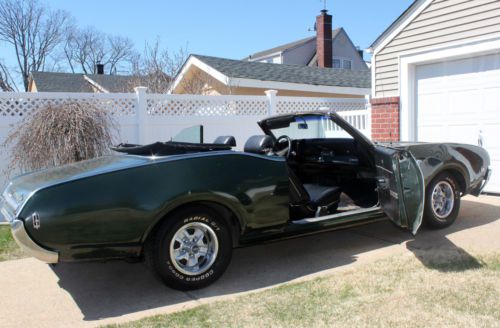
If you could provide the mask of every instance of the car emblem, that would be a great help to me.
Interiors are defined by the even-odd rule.
[[[32,214],[32,218],[33,224],[34,229],[39,229],[41,225],[40,216],[39,218],[38,212],[37,214],[36,212]]]

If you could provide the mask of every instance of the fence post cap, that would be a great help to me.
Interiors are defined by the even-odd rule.
[[[139,93],[140,92],[145,92],[147,89],[147,87],[141,86],[137,86],[139,87],[134,87],[135,92]]]
[[[265,93],[268,96],[276,96],[278,92],[278,90],[266,90]]]

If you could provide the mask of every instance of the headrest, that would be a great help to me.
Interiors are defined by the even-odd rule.
[[[254,135],[256,136],[251,136],[247,141],[244,146],[244,151],[247,152],[259,154],[266,154],[271,151],[273,146],[273,142],[271,137],[267,135]]]
[[[236,139],[233,137],[235,136],[220,136],[216,138],[213,143],[216,144],[220,144],[227,145],[233,147],[237,146],[236,145]]]

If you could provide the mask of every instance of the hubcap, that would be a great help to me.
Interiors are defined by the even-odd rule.
[[[185,225],[178,229],[171,241],[170,246],[170,259],[176,269],[186,275],[192,276],[202,274],[210,268],[216,259],[218,251],[218,242],[217,237],[213,229],[206,224],[199,222],[193,222]]]
[[[454,205],[454,192],[451,184],[446,181],[439,181],[434,188],[432,194],[432,208],[434,215],[441,219],[445,219],[449,216],[453,209]]]

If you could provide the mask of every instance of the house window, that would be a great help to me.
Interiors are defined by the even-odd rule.
[[[343,67],[344,69],[351,70],[352,63],[351,60],[343,60]]]
[[[352,59],[348,58],[338,57],[334,57],[333,60],[333,68],[340,69],[352,70]]]

